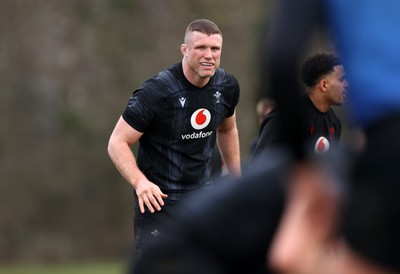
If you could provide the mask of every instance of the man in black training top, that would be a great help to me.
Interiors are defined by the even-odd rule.
[[[348,84],[345,78],[345,72],[340,60],[336,55],[329,53],[318,53],[308,58],[303,64],[301,71],[301,78],[306,87],[306,93],[300,101],[306,121],[304,121],[301,134],[308,145],[317,153],[328,151],[330,146],[338,143],[340,139],[342,127],[341,123],[331,107],[333,105],[342,105],[344,100],[346,89]],[[254,156],[256,157],[269,147],[282,144],[282,132],[278,130],[279,122],[276,116],[278,111],[275,109],[270,114],[265,117],[264,121],[260,127],[260,135],[255,149]]]
[[[182,61],[162,71],[147,81],[138,89],[134,91],[109,140],[108,153],[121,174],[133,187],[137,196],[135,207],[135,235],[136,247],[138,251],[150,240],[160,234],[160,223],[165,217],[171,218],[176,210],[178,202],[189,193],[204,186],[209,181],[212,164],[213,149],[218,145],[224,162],[231,175],[237,176],[241,174],[238,133],[236,124],[235,109],[239,99],[240,88],[235,77],[219,67],[223,40],[221,31],[215,23],[205,19],[199,19],[190,23],[186,30],[181,50],[183,57]],[[140,142],[136,160],[131,150],[131,145]]]

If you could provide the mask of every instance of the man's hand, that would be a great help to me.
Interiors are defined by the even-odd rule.
[[[151,213],[155,213],[155,209],[159,212],[164,204],[163,198],[164,200],[169,196],[162,192],[158,186],[144,178],[136,182],[136,187],[135,189],[141,213],[145,213],[145,204]]]

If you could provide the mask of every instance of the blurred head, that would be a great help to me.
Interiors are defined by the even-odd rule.
[[[220,64],[220,61],[223,41],[221,32],[216,24],[209,20],[205,19],[199,19],[190,23],[185,32],[184,42],[181,46],[181,50],[183,57],[182,61],[184,73],[187,79],[193,84],[201,87],[205,85],[214,74]]]
[[[316,90],[320,90],[326,104],[331,105],[339,105],[343,104],[348,84],[345,77],[345,72],[340,59],[336,55],[329,53],[318,53],[308,58],[304,63],[301,69],[301,78],[306,87],[309,94]]]
[[[265,115],[272,111],[275,106],[275,102],[272,100],[265,98],[263,98],[259,100],[256,105],[256,111],[258,118],[259,124],[261,124],[264,119]]]

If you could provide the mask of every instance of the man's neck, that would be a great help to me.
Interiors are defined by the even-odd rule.
[[[324,113],[328,111],[330,107],[330,104],[325,101],[323,97],[317,95],[317,94],[310,92],[308,95],[311,101],[314,105],[319,111]]]

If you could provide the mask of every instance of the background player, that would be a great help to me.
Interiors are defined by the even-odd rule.
[[[342,128],[341,122],[331,107],[333,105],[343,105],[345,94],[348,84],[345,78],[345,74],[344,69],[340,60],[337,56],[331,53],[318,53],[308,58],[303,64],[301,68],[301,79],[306,87],[306,92],[301,98],[300,103],[306,120],[300,133],[315,152],[319,153],[327,151],[330,146],[337,145],[340,140]],[[271,146],[284,144],[285,139],[280,134],[280,124],[277,118],[278,109],[276,109],[266,117],[260,128],[260,135],[254,153],[254,158]]]

